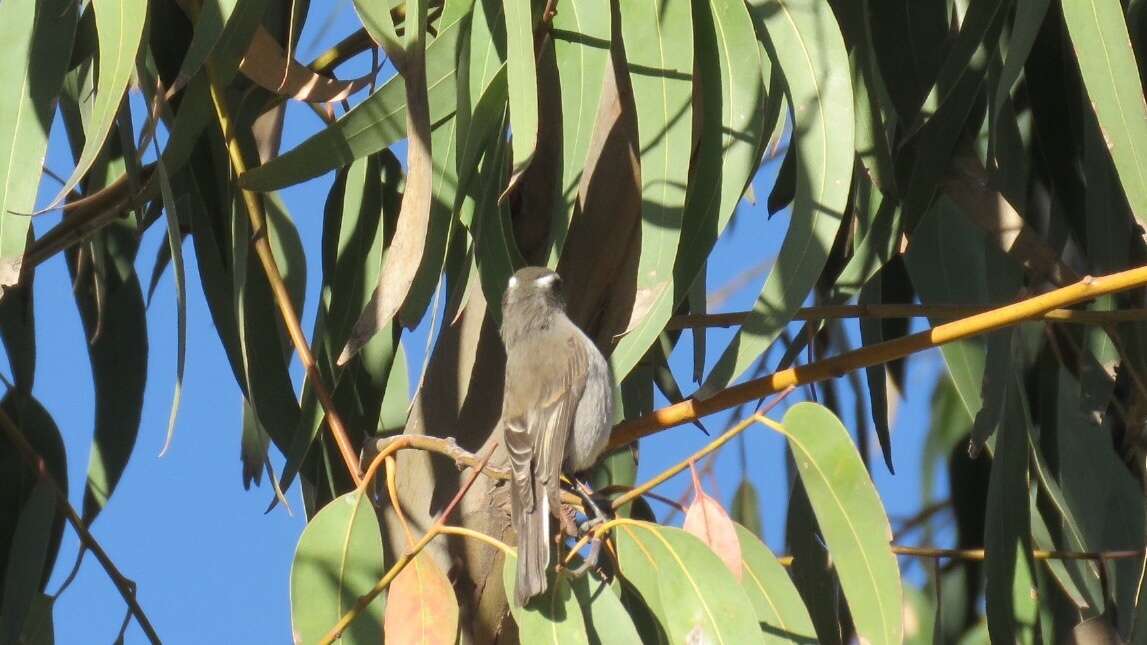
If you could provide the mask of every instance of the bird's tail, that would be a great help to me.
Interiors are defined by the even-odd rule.
[[[525,606],[530,599],[544,592],[548,586],[546,572],[550,556],[550,509],[547,495],[542,492],[534,498],[538,500],[531,512],[519,514],[516,528],[518,535],[518,551],[515,600],[518,606]]]

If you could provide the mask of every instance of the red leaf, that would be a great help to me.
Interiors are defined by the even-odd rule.
[[[740,545],[733,522],[725,510],[716,500],[709,496],[702,490],[695,471],[692,471],[695,494],[695,498],[686,511],[683,529],[701,539],[725,564],[739,581],[742,576],[742,555]]]
[[[389,643],[432,644],[451,645],[456,641],[459,615],[457,603],[449,579],[426,553],[421,553],[401,571],[391,584],[385,611],[384,624],[385,641]]]

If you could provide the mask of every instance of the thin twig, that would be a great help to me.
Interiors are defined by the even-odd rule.
[[[721,435],[715,438],[703,447],[684,460],[658,474],[643,484],[632,489],[614,500],[611,505],[614,510],[618,509],[687,468],[696,461],[719,449],[750,426],[758,421],[774,407],[782,401],[794,388],[789,387],[779,396],[770,402],[760,411],[738,423]]]
[[[690,399],[655,411],[651,414],[619,424],[614,430],[606,450],[612,450],[661,431],[781,390],[840,376],[846,372],[887,362],[942,345],[1017,324],[1048,312],[1106,295],[1147,285],[1147,265],[1097,278],[1088,277],[1076,283],[1049,292],[952,322],[940,324],[926,331],[868,346],[811,363],[787,369],[725,389],[704,400]]]
[[[350,442],[346,429],[337,411],[330,393],[322,381],[315,360],[299,322],[298,316],[283,280],[269,243],[265,213],[259,196],[249,190],[241,190],[251,224],[253,243],[273,293],[274,299],[291,340],[325,414],[325,419],[348,471],[356,485],[362,482],[358,457]],[[240,145],[233,132],[234,127],[221,89],[210,68],[208,68],[213,103],[228,151],[235,176],[242,176],[247,168]]]
[[[485,464],[493,454],[497,445],[492,445],[479,466],[473,470],[470,476],[441,513],[434,524],[426,534],[405,553],[367,593],[359,597],[355,603],[320,641],[320,645],[326,645],[338,639],[351,623],[376,597],[382,593],[402,570],[438,535],[442,533],[446,521],[457,505],[469,490],[482,472]]]
[[[37,471],[39,477],[47,484],[54,494],[57,503],[76,532],[82,545],[95,556],[122,597],[145,635],[151,643],[159,644],[161,641],[137,600],[135,590],[135,583],[122,574],[85,525],[82,519],[70,504],[66,495],[48,470],[44,460],[29,443],[15,423],[4,410],[0,408],[0,429],[19,451],[26,462]]]

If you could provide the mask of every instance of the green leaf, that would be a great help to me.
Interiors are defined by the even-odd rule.
[[[146,307],[138,277],[132,264],[134,259],[135,229],[124,220],[108,227],[94,238],[89,248],[93,254],[108,255],[104,268],[82,279],[74,294],[86,337],[95,393],[95,425],[82,512],[85,523],[90,524],[108,502],[120,479],[134,449],[139,431],[146,383],[149,348],[147,334]],[[69,268],[75,280],[76,274],[75,255],[69,256]]]
[[[520,607],[513,601],[509,602],[510,610],[518,626],[520,643],[589,643],[582,611],[566,574],[555,574],[551,568],[547,570],[549,582],[546,592],[532,599],[526,607]],[[517,558],[513,555],[506,555],[503,567],[503,583],[507,598],[513,598],[515,593]]]
[[[835,566],[859,636],[871,643],[899,643],[902,635],[902,593],[897,562],[891,550],[891,528],[874,486],[845,427],[828,409],[815,403],[797,403],[786,412],[782,423],[796,466]]]
[[[1025,419],[1027,415],[1020,389],[1024,386],[1014,372],[1010,383],[997,385],[1007,389],[1005,419],[1000,425],[995,442],[985,515],[985,533],[986,611],[989,633],[993,642],[1016,642],[1016,608],[1013,591],[1018,571],[1026,565],[1024,553],[1030,550],[1030,515],[1016,511],[1028,505],[1028,461]]]
[[[555,185],[556,199],[550,221],[551,253],[551,266],[555,266],[574,215],[595,118],[603,88],[606,65],[609,58],[611,19],[609,3],[602,0],[568,0],[552,19],[551,33],[559,81],[558,88],[561,95],[561,180]]]
[[[20,279],[20,265],[31,224],[29,214],[34,207],[56,99],[67,69],[68,55],[76,26],[76,3],[69,0],[6,0],[0,7],[0,42],[4,42],[5,60],[0,66],[0,87],[6,88],[6,99],[0,103],[0,292]]]
[[[290,587],[292,625],[295,641],[305,643],[317,642],[385,573],[380,526],[370,499],[366,494],[355,491],[334,499],[317,513],[302,532],[293,560]],[[380,641],[386,600],[381,596],[374,600],[344,632],[342,643],[376,643]]]
[[[403,58],[403,50],[391,12],[390,2],[380,2],[372,0],[354,0],[354,8],[367,32],[373,41],[381,46],[386,55],[392,60],[397,68],[401,69]]]
[[[1077,58],[1083,82],[1132,212],[1141,223],[1147,223],[1147,106],[1144,102],[1141,81],[1128,34],[1121,3],[1116,0],[1095,0],[1091,2],[1062,2],[1063,18]]]
[[[634,623],[618,595],[611,586],[588,575],[584,575],[571,580],[571,586],[584,614],[591,643],[595,645],[625,645],[642,642]]]
[[[760,512],[760,500],[756,488],[746,476],[738,485],[733,497],[730,510],[733,520],[746,528],[754,535],[763,536],[763,525]]]
[[[744,526],[737,524],[736,528],[742,551],[743,560],[742,564],[743,570],[741,585],[753,606],[762,630],[769,641],[805,642],[811,643],[816,641],[816,634],[811,620],[801,598],[787,572],[767,546]]]
[[[242,0],[209,0],[199,4],[199,10],[191,40],[188,46],[175,81],[172,84],[172,89],[177,91],[187,83],[197,73],[213,50],[236,12],[236,7]]]
[[[3,591],[0,618],[0,638],[7,643],[17,643],[33,604],[43,587],[46,579],[45,567],[48,563],[48,549],[51,538],[53,521],[56,515],[56,499],[52,489],[45,479],[40,478],[33,487],[23,506],[16,523],[7,560],[8,564],[3,582]]]
[[[854,104],[847,53],[830,5],[814,0],[753,0],[750,5],[755,21],[767,32],[770,57],[782,72],[787,83],[790,105],[795,116],[792,154],[796,155],[798,169],[790,224],[777,259],[750,314],[712,370],[698,396],[709,397],[741,375],[771,345],[807,297],[822,270],[839,227],[848,197],[854,159]]]
[[[1006,49],[1007,54],[1002,70],[1000,71],[993,99],[993,112],[998,113],[1017,81],[1034,44],[1050,4],[1050,0],[1016,0],[1016,13]]]
[[[147,0],[95,0],[93,5],[99,42],[97,84],[90,117],[86,122],[84,145],[74,170],[47,208],[54,208],[72,191],[97,159],[112,127],[135,68],[136,60],[147,18]]]
[[[30,272],[20,285],[6,289],[0,301],[0,336],[12,374],[14,389],[30,395],[34,383],[36,360],[36,349],[34,305],[34,282],[35,272]]]
[[[35,515],[44,511],[44,491],[34,490],[41,485],[41,475],[34,466],[26,462],[22,454],[4,435],[0,433],[0,585],[9,579],[16,590],[14,595],[22,595],[29,584],[37,591],[42,590],[54,566],[64,528],[62,512],[56,513],[49,531],[33,530],[40,519],[29,516],[31,523],[21,527],[26,511]],[[10,390],[0,402],[0,407],[11,419],[28,443],[43,460],[47,471],[66,494],[68,478],[65,448],[59,430],[50,414],[31,396]],[[2,613],[8,613],[10,601],[14,612],[18,601],[4,596]],[[38,568],[32,573],[24,559],[39,559]],[[34,494],[42,498],[34,503],[37,508],[29,506]],[[31,546],[29,540],[37,541]]]
[[[765,99],[758,48],[751,18],[745,4],[738,0],[699,0],[693,5],[699,91],[701,103],[705,108],[701,116],[701,128],[687,195],[681,237],[689,242],[679,247],[674,272],[674,307],[686,300],[691,285],[704,290],[703,279],[698,286],[699,276],[717,239],[724,231],[757,167],[759,142],[764,138],[764,109]]]
[[[752,603],[734,577],[717,556],[698,539],[680,529],[643,522],[628,522],[618,526],[615,532],[621,574],[635,587],[660,621],[670,643],[753,643],[763,641]]]
[[[534,25],[530,0],[503,0],[503,10],[506,26],[506,53],[508,73],[510,123],[512,131],[512,151],[513,163],[510,182],[512,187],[532,160],[537,145],[538,127],[538,86],[533,29]]]
[[[379,151],[406,137],[406,94],[405,83],[401,76],[396,75],[338,120],[286,153],[250,170],[239,179],[240,186],[250,190],[268,191],[299,183],[348,164],[354,160]],[[456,57],[462,20],[458,20],[440,28],[437,38],[428,45],[426,51],[426,72],[431,124],[438,123],[454,112],[457,103],[456,88]]]
[[[642,181],[641,245],[632,310],[625,334],[610,356],[615,376],[621,380],[637,364],[663,329],[674,309],[675,292],[673,270],[684,220],[691,147],[693,56],[692,18],[688,3],[663,0],[637,0],[620,4],[621,28],[636,114]]]

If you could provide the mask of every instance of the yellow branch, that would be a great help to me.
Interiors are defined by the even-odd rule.
[[[612,450],[657,432],[793,387],[840,376],[849,371],[880,364],[948,343],[982,334],[1038,317],[1054,310],[1060,309],[1101,296],[1147,285],[1147,265],[1098,278],[1088,277],[1065,287],[1011,304],[937,326],[920,333],[868,346],[819,361],[787,369],[728,388],[705,400],[690,399],[655,411],[649,415],[624,422],[615,427],[607,449]]]

